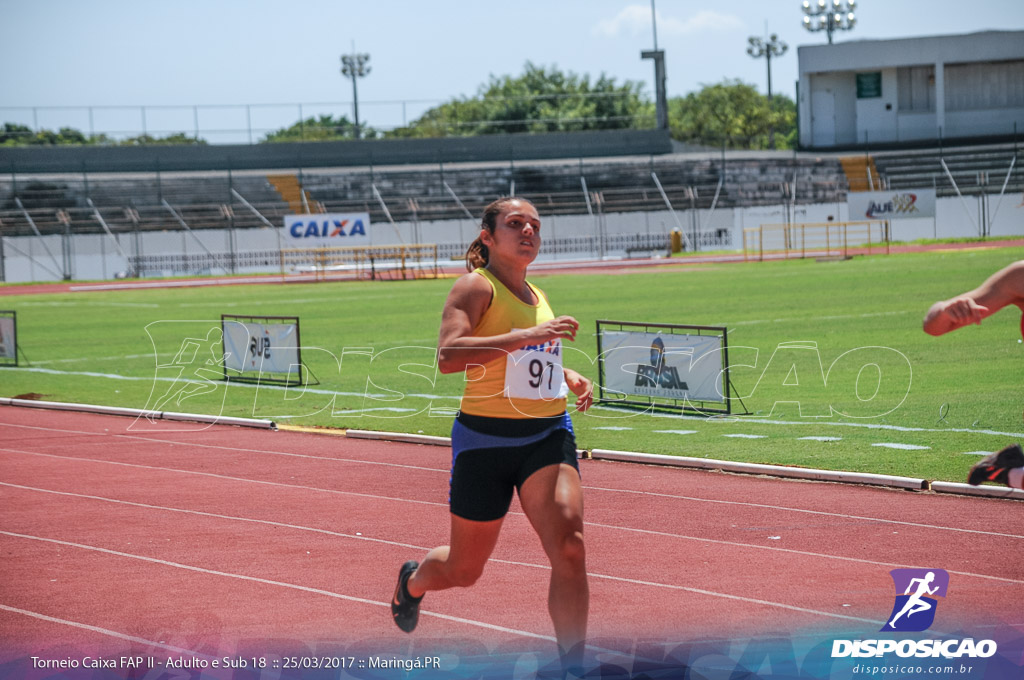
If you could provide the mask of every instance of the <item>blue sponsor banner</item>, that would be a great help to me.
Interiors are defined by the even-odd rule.
[[[290,248],[323,247],[338,247],[370,245],[370,213],[325,213],[314,214],[287,215],[284,219],[284,241]]]

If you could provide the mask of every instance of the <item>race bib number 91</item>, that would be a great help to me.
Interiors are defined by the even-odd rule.
[[[564,379],[560,339],[555,339],[539,345],[531,345],[512,352],[507,356],[504,393],[506,397],[521,399],[548,400],[563,398],[568,394],[568,387]]]

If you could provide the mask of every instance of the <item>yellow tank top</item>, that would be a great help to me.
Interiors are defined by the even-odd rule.
[[[566,409],[564,380],[561,371],[561,341],[555,340],[540,346],[528,348],[513,354],[515,361],[503,356],[490,361],[483,365],[469,366],[466,371],[466,384],[460,410],[471,415],[500,418],[550,417],[563,413]],[[541,290],[527,282],[537,296],[538,304],[532,305],[523,302],[486,269],[478,268],[473,273],[483,276],[492,288],[492,301],[471,333],[478,338],[508,333],[514,329],[526,329],[552,319],[554,315],[545,296]],[[527,393],[536,398],[522,397]]]

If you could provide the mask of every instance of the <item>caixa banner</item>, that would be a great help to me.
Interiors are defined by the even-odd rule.
[[[866,192],[848,192],[848,206],[850,220],[881,220],[931,218],[936,217],[936,190],[930,189],[915,189]]]
[[[370,213],[326,213],[316,214],[286,215],[284,219],[284,241],[290,248],[323,247],[337,247],[370,245]]]

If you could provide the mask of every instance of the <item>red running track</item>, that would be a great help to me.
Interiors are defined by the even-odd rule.
[[[121,417],[0,406],[0,677],[5,664],[24,669],[26,659],[133,653],[161,656],[309,653],[344,648],[391,654],[426,653],[441,646],[481,655],[554,648],[545,599],[548,566],[535,536],[515,503],[486,574],[473,588],[427,594],[417,632],[406,636],[392,624],[388,607],[398,566],[447,541],[448,448],[350,439],[339,436],[171,422],[149,423]],[[629,654],[696,640],[735,640],[771,636],[876,637],[894,603],[890,570],[899,567],[941,568],[950,572],[950,588],[931,632],[971,631],[976,638],[993,632],[1019,639],[1024,633],[1024,503],[1010,501],[582,460],[591,597],[590,638],[595,648]]]

